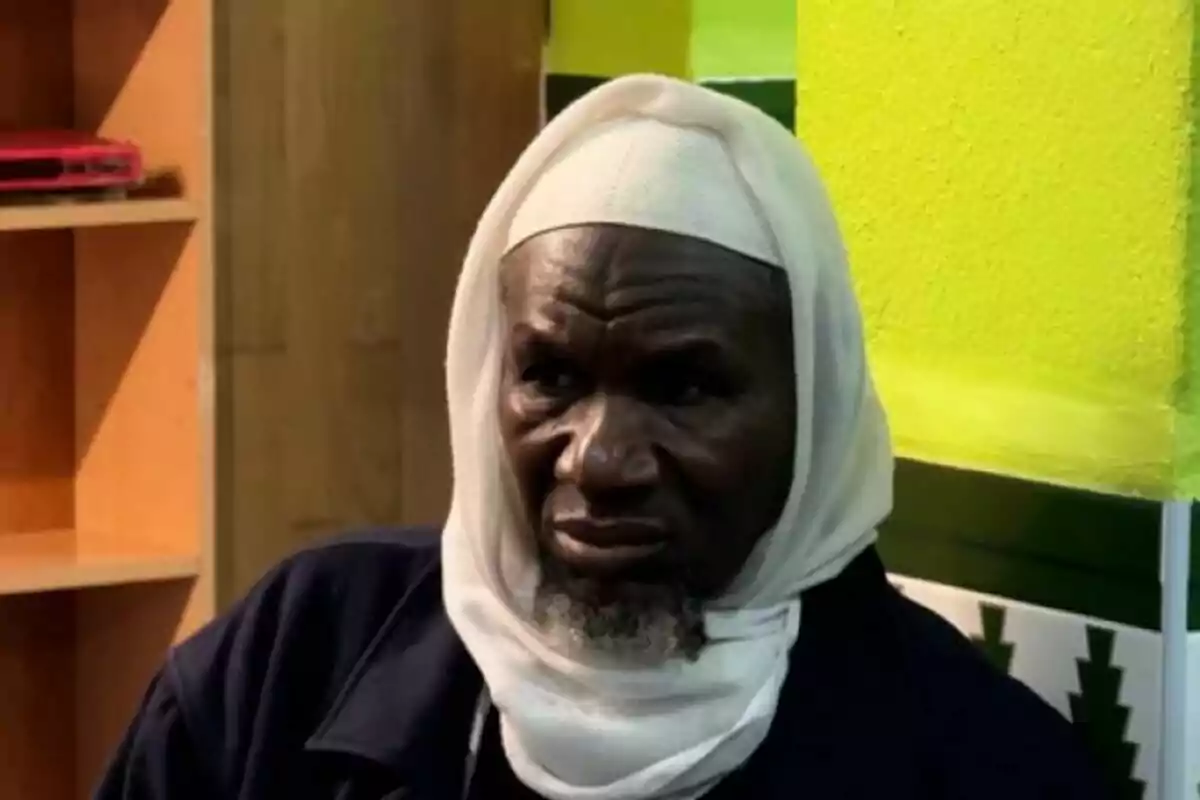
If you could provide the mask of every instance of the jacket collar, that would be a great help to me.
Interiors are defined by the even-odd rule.
[[[360,658],[331,709],[305,745],[309,752],[339,754],[368,760],[395,774],[398,781],[430,798],[455,797],[461,789],[468,754],[471,724],[484,685],[480,674],[450,622],[442,603],[440,563],[435,558],[393,609],[366,653]],[[794,659],[805,655],[821,638],[821,630],[866,612],[871,618],[878,613],[878,598],[887,585],[884,568],[874,547],[857,557],[839,576],[806,592],[806,621]],[[793,692],[804,671],[791,671],[787,682]]]
[[[454,790],[446,787],[461,782],[473,710],[482,689],[482,679],[448,619],[442,603],[440,566],[435,558],[396,605],[369,648],[359,660],[328,714],[305,745],[308,751],[343,754],[371,761],[395,773],[406,785],[423,787],[434,797],[453,796]]]

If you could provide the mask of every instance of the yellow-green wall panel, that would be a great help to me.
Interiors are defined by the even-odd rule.
[[[828,182],[845,231],[868,326],[871,354],[901,453],[914,458],[1084,487],[1157,496],[1176,492],[1175,407],[1184,335],[1183,297],[1189,161],[1190,3],[1159,1],[1093,0],[1085,6],[1029,0],[878,2],[871,0],[806,0],[798,4],[798,132],[811,149]]]
[[[691,74],[697,78],[792,78],[795,74],[796,30],[796,0],[693,0],[691,27]]]
[[[551,35],[546,51],[546,71],[559,74],[610,77],[635,72],[654,72],[689,78],[689,52],[691,29],[691,0],[553,0],[551,11]]]

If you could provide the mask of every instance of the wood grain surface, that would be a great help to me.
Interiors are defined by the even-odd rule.
[[[359,525],[441,520],[448,504],[450,475],[442,364],[449,305],[461,257],[478,213],[538,126],[542,0],[485,0],[309,2],[227,0],[220,4],[218,35],[218,531],[222,602],[234,598],[284,553],[331,533]]]

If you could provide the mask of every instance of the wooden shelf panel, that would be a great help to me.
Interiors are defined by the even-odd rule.
[[[80,538],[73,530],[0,534],[0,596],[191,578],[200,574],[200,560],[197,556],[138,552],[131,548],[123,550],[115,548],[98,551],[79,547]]]
[[[0,231],[25,231],[63,229],[194,221],[198,218],[196,208],[192,202],[182,199],[132,199],[108,201],[89,201],[5,206],[0,203]]]

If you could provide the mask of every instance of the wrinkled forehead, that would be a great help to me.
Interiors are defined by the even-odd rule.
[[[499,275],[501,292],[509,312],[550,301],[572,302],[599,313],[633,310],[643,306],[674,306],[737,314],[790,314],[790,295],[786,273],[781,269],[697,237],[626,225],[589,223],[562,227],[533,236],[515,247],[502,259]]]
[[[737,354],[756,363],[771,361],[790,372],[792,364],[790,300],[784,271],[708,242],[679,235],[624,226],[588,224],[547,232],[532,238],[509,254],[500,268],[506,340],[511,348],[533,341],[553,342],[577,354],[605,352],[611,358],[689,346],[704,347],[709,353]]]

